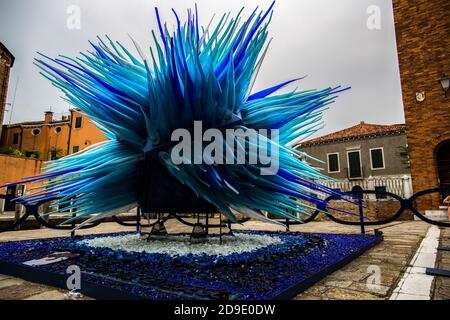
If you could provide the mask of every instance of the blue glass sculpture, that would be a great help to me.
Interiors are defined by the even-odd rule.
[[[77,218],[93,215],[92,220],[114,215],[139,205],[147,212],[221,212],[234,222],[238,212],[252,218],[267,220],[262,211],[281,217],[299,220],[288,212],[309,216],[308,210],[318,205],[327,206],[318,194],[335,194],[336,192],[313,181],[326,178],[320,171],[302,160],[306,155],[290,147],[291,143],[316,131],[322,124],[322,113],[343,89],[339,87],[275,94],[278,90],[297,80],[287,81],[253,94],[252,88],[268,47],[268,26],[272,16],[273,3],[267,11],[255,11],[243,22],[242,11],[234,18],[224,15],[216,25],[200,29],[197,11],[188,11],[186,22],[182,23],[177,13],[173,11],[177,24],[173,33],[161,21],[156,8],[159,32],[153,32],[153,44],[148,57],[136,42],[132,40],[137,56],[119,42],[98,38],[98,44],[91,43],[93,49],[75,59],[63,56],[53,59],[41,54],[35,62],[42,74],[64,93],[66,101],[82,110],[105,134],[108,140],[56,161],[52,161],[41,175],[24,179],[21,183],[46,181],[32,193],[17,200],[30,205],[56,199],[54,207],[64,206],[64,210],[73,209]],[[279,171],[272,175],[261,175],[261,166],[247,163],[237,165],[199,164],[174,164],[170,155],[174,146],[171,137],[174,130],[181,128],[192,130],[194,121],[202,121],[204,129],[213,128],[278,129],[279,141],[269,140],[268,145],[278,146]],[[248,152],[249,144],[244,144],[243,148]],[[259,136],[258,143],[265,139]]]

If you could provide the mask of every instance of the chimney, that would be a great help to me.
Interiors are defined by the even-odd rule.
[[[49,123],[53,121],[53,112],[49,111],[48,111],[46,112],[45,113],[45,123]]]
[[[365,125],[365,121],[361,121],[360,123],[361,125]]]

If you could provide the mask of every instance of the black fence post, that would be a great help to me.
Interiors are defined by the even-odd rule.
[[[72,228],[71,233],[71,238],[74,238],[76,234],[74,229],[76,228],[76,224],[75,220],[72,221],[71,224]],[[72,212],[72,217],[73,219],[76,217],[76,213],[74,212]]]
[[[365,234],[364,212],[363,207],[363,190],[360,186],[356,186],[352,188],[352,194],[358,198],[359,216],[360,220],[361,232],[363,234]]]
[[[205,229],[207,235],[209,235],[209,213],[205,213],[206,216],[205,219],[206,224]]]
[[[137,220],[136,227],[136,231],[139,233],[141,230],[141,209],[139,205],[137,208],[137,213],[136,222]]]

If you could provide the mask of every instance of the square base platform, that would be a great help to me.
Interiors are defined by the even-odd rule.
[[[254,300],[291,299],[328,275],[337,270],[383,240],[382,235],[287,233],[279,232],[241,231],[235,234],[271,236],[279,238],[281,242],[249,252],[225,256],[201,255],[190,254],[180,257],[157,253],[133,252],[86,246],[84,240],[107,237],[121,237],[132,233],[122,233],[86,236],[73,239],[61,238],[0,243],[0,273],[67,290],[68,266],[78,266],[81,271],[81,291],[84,295],[98,299],[207,300]],[[28,262],[46,257],[59,252],[73,252],[70,258],[50,264],[30,266]]]

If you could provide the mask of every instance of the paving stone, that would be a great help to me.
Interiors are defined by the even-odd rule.
[[[403,294],[401,293],[396,296],[395,300],[430,300],[430,298],[426,296],[415,295],[411,294]]]
[[[407,266],[410,260],[408,259],[404,259],[386,258],[388,259],[384,259],[381,263],[381,266],[386,268],[386,270],[390,270],[388,269],[395,270],[402,269],[402,268]]]
[[[406,278],[400,290],[400,293],[422,295],[426,296],[430,294],[430,291],[433,280],[432,276],[421,274],[412,274]]]
[[[413,263],[413,265],[417,267],[434,268],[436,259],[436,254],[430,253],[421,253]]]
[[[302,294],[298,295],[298,296],[293,299],[295,300],[322,300],[322,298],[320,297],[308,294]]]
[[[49,288],[42,286],[29,283],[21,285],[16,285],[0,289],[0,300],[21,300],[31,296],[39,294],[49,290]]]
[[[324,285],[328,287],[346,288],[350,287],[352,283],[352,281],[326,281]]]
[[[435,290],[435,294],[433,295],[433,299],[440,300],[450,300],[450,281],[447,281],[447,283],[441,283],[437,285],[437,289]]]
[[[369,276],[371,274],[367,273],[367,267],[363,273],[363,271],[347,272],[340,272],[338,271],[332,274],[326,278],[327,280],[332,281],[359,281],[363,280]]]
[[[399,294],[394,292],[389,299],[390,300],[396,300],[398,296],[398,295]]]
[[[0,274],[0,281],[3,280],[11,278],[11,277],[6,275]]]
[[[375,250],[371,250],[370,252],[370,256],[382,259],[391,257],[396,257],[401,259],[406,257],[405,256],[410,256],[410,250],[405,250],[404,248],[398,249],[394,249],[390,248],[388,249],[383,246],[381,249]]]
[[[68,300],[68,298],[64,293],[57,290],[50,290],[52,291],[47,291],[36,295],[32,295],[32,296],[25,299],[23,300]]]
[[[390,290],[390,286],[376,285],[369,285],[366,283],[358,282],[354,282],[347,288],[352,289],[358,291],[371,293],[381,297],[387,297]]]
[[[307,289],[303,294],[320,296],[330,288],[325,286],[324,287],[323,283],[319,283]]]
[[[378,300],[383,299],[376,295],[366,292],[357,291],[344,288],[332,288],[325,293],[325,296],[330,299],[337,300]]]
[[[450,278],[442,277],[436,277],[433,286],[433,291],[432,298],[436,300],[450,300]],[[441,269],[450,270],[450,252],[444,251],[438,251],[437,256],[436,267]],[[440,246],[450,246],[450,230],[447,228],[442,228],[441,231]]]
[[[381,268],[380,281],[380,285],[391,287],[393,286],[399,281],[401,273],[401,270],[392,271],[388,270],[383,270],[383,268]],[[364,279],[364,283],[365,281],[367,279]]]
[[[361,264],[357,270],[357,272],[361,272],[366,274],[368,275],[372,274],[372,270],[374,266],[380,268],[381,273],[391,273],[393,272],[398,273],[402,270],[402,266],[397,264],[390,264],[387,262],[380,261],[379,263],[369,264]]]
[[[383,261],[382,259],[376,259],[372,257],[369,256],[370,253],[366,253],[368,254],[362,256],[355,261],[354,260],[351,264],[357,267],[358,268],[373,265],[381,265]]]
[[[402,285],[403,285],[405,278],[402,277],[398,282],[393,291],[393,293],[397,293],[397,295],[400,291]]]
[[[0,289],[1,289],[13,286],[20,285],[24,283],[24,281],[16,278],[7,278],[9,279],[1,280],[0,283]]]
[[[420,252],[433,253],[435,253],[437,248],[439,245],[439,241],[437,240],[432,240],[434,241],[429,241],[425,243],[422,243],[421,247],[419,249]]]
[[[407,272],[413,274],[425,274],[426,272],[426,268],[422,267],[412,267],[408,268]]]

